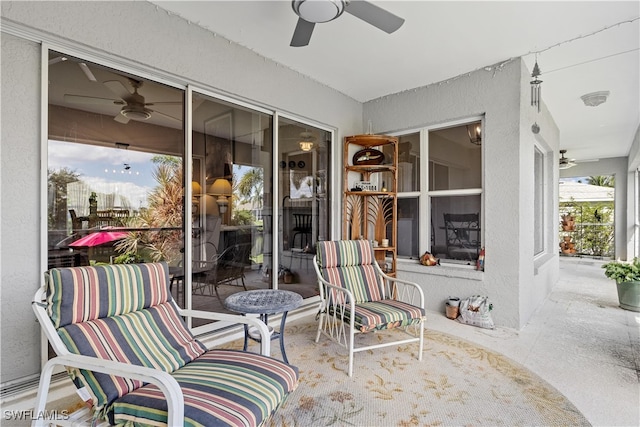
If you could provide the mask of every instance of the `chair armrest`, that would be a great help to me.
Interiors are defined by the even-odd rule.
[[[47,400],[47,395],[53,370],[57,366],[69,366],[141,381],[156,385],[164,395],[168,406],[167,425],[182,425],[184,421],[184,399],[182,391],[176,379],[166,372],[146,367],[82,355],[68,354],[51,358],[42,369],[39,388],[35,406],[35,414],[43,413]],[[33,422],[34,426],[44,425],[44,416]]]
[[[400,291],[399,295],[396,295],[396,298],[401,301],[408,302],[421,308],[425,310],[424,294],[423,290],[417,283],[405,280],[390,276],[384,273],[376,263],[376,269],[379,275],[383,278],[388,282],[398,283],[408,287]],[[419,301],[419,305],[412,301],[414,299],[413,294],[417,294]],[[396,286],[396,290],[398,289]]]
[[[239,315],[224,313],[212,312],[197,310],[182,309],[178,308],[178,311],[181,316],[189,316],[204,319],[218,321],[225,321],[230,323],[241,324],[256,327],[260,334],[261,338],[260,342],[261,346],[261,355],[270,356],[270,343],[271,339],[267,325],[258,318],[250,317]]]

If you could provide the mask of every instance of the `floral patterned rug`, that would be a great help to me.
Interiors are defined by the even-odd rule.
[[[288,360],[300,369],[300,385],[271,419],[269,426],[465,426],[580,426],[589,424],[582,414],[559,392],[539,377],[515,362],[493,351],[443,333],[426,330],[423,361],[416,360],[417,344],[389,347],[355,354],[353,378],[347,377],[347,350],[323,337],[315,344],[316,322],[307,322],[287,326],[285,338]],[[404,334],[399,330],[389,330],[357,336],[359,340],[384,340],[388,334]],[[278,344],[274,340],[272,353],[276,357],[280,357]]]

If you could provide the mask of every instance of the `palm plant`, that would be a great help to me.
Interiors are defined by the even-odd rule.
[[[149,207],[142,210],[138,216],[131,218],[126,225],[133,228],[150,228],[181,227],[183,212],[183,181],[182,162],[164,158],[153,158],[157,166],[153,174],[154,178],[158,183],[148,196]],[[179,258],[182,246],[181,231],[177,230],[167,231],[144,231],[132,231],[126,238],[117,243],[115,247],[118,252],[129,254],[144,254],[144,258],[148,258],[152,261],[166,260],[171,261]]]
[[[255,167],[250,169],[248,172],[244,174],[238,183],[237,188],[239,194],[243,199],[242,201],[249,204],[258,209],[262,208],[263,204],[264,177],[262,168]]]

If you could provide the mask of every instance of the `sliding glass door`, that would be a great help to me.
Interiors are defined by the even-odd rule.
[[[308,298],[317,294],[311,263],[315,242],[329,238],[329,158],[332,133],[279,115],[273,112],[190,89],[191,106],[185,107],[187,89],[172,87],[144,78],[50,50],[48,100],[48,268],[118,263],[164,261],[168,262],[173,296],[180,307],[211,311],[225,311],[224,299],[237,291],[274,287],[289,288]],[[205,320],[187,319],[196,327],[208,324]],[[188,142],[184,117],[189,117],[191,133]]]

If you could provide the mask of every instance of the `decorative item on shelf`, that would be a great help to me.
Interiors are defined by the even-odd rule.
[[[379,165],[383,163],[385,159],[384,153],[378,150],[371,148],[366,148],[355,153],[352,160],[354,165],[358,166],[363,165]]]
[[[383,192],[387,192],[388,190],[385,185],[385,183],[383,180],[381,191]]]
[[[575,229],[575,218],[573,214],[572,213],[568,213],[563,215],[562,216],[562,227],[563,231],[574,231]]]
[[[355,188],[359,191],[376,191],[376,186],[372,183],[369,181],[359,181],[355,183]]]
[[[379,246],[384,247],[389,247],[389,239],[382,239],[381,241],[381,245]]]
[[[425,266],[435,266],[440,264],[440,260],[437,258],[431,253],[427,251],[420,258],[420,264],[424,265]]]

